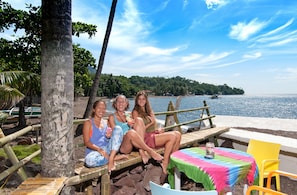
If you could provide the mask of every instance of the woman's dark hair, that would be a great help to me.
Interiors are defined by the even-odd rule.
[[[102,104],[103,102],[106,107],[106,102],[104,100],[100,99],[94,102],[92,107],[93,109],[92,110],[91,117],[94,117],[95,116],[95,112],[94,111],[97,105],[102,102]]]

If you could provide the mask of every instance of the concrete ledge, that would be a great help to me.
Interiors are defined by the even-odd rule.
[[[218,126],[239,127],[248,127],[262,129],[279,130],[292,131],[297,133],[297,119],[286,119],[272,118],[252,117],[229,116],[221,115],[215,115],[217,116],[213,119],[213,123],[217,125]],[[207,122],[207,119],[206,121],[203,122]]]
[[[230,128],[229,131],[224,133],[219,136],[222,138],[228,138],[226,139],[236,140],[244,143],[248,143],[250,139],[256,139],[265,141],[270,142],[278,143],[281,144],[281,151],[297,154],[297,141],[296,139],[280,136],[272,135],[264,133],[255,132],[251,131],[243,130],[232,128]]]

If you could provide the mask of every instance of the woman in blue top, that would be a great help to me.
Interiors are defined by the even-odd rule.
[[[121,144],[123,137],[122,129],[118,126],[114,126],[112,130],[107,124],[107,120],[104,120],[103,117],[106,111],[106,103],[102,100],[97,100],[93,105],[92,115],[90,119],[84,122],[83,129],[83,138],[86,148],[85,165],[88,167],[94,167],[104,165],[108,163],[108,168],[109,172],[114,170],[114,161],[122,159],[128,157],[125,155],[120,155],[116,156]]]
[[[116,111],[115,113],[110,115],[109,118],[109,123],[112,128],[116,126],[120,126],[124,134],[122,143],[120,148],[120,152],[126,154],[130,153],[133,149],[133,147],[134,147],[138,148],[143,161],[146,164],[148,161],[148,155],[149,155],[155,160],[160,163],[163,159],[163,157],[147,145],[145,144],[143,139],[141,135],[142,133],[144,136],[145,128],[142,119],[139,120],[128,117],[125,112],[128,108],[129,106],[129,102],[127,98],[123,95],[118,95],[113,102],[113,107]],[[145,152],[149,153],[148,154],[147,156]]]

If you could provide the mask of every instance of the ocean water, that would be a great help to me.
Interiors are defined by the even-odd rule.
[[[211,99],[210,96],[182,96],[180,102],[179,109],[185,109],[202,107],[204,99],[209,107],[210,105],[210,113],[213,115],[242,116],[247,117],[255,117],[274,118],[293,119],[297,119],[297,94],[292,95],[266,95],[262,96],[236,95],[222,95],[217,99]],[[175,105],[176,103],[177,97],[169,96],[171,97],[159,97],[149,96],[150,102],[155,113],[156,112],[167,111],[167,108],[170,101]],[[178,114],[178,118],[180,122],[192,120],[198,118],[202,112],[198,111],[193,111],[195,112],[184,113]],[[134,106],[134,99],[129,99],[130,105],[130,110],[132,110]],[[107,109],[113,111],[113,108],[111,107],[111,103],[108,103]],[[157,116],[158,119],[164,120],[165,116]]]

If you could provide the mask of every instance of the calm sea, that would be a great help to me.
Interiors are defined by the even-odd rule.
[[[211,99],[210,96],[185,96],[181,98],[180,105],[179,109],[183,109],[194,108],[203,106],[204,99],[210,108],[210,113],[214,115],[242,116],[247,117],[253,117],[276,118],[293,119],[297,119],[297,94],[293,95],[273,95],[259,96],[237,95],[228,95],[226,96],[222,95],[217,99]],[[177,97],[155,97],[151,96],[149,99],[153,108],[154,112],[167,111],[169,101],[172,101],[175,106]],[[186,113],[178,115],[180,122],[194,119],[202,113],[197,111],[196,112]],[[134,99],[130,99],[130,110],[133,109],[134,103]],[[113,108],[111,107],[111,103],[108,103],[108,108],[106,109],[113,111]],[[159,119],[164,119],[164,117],[158,116]]]

